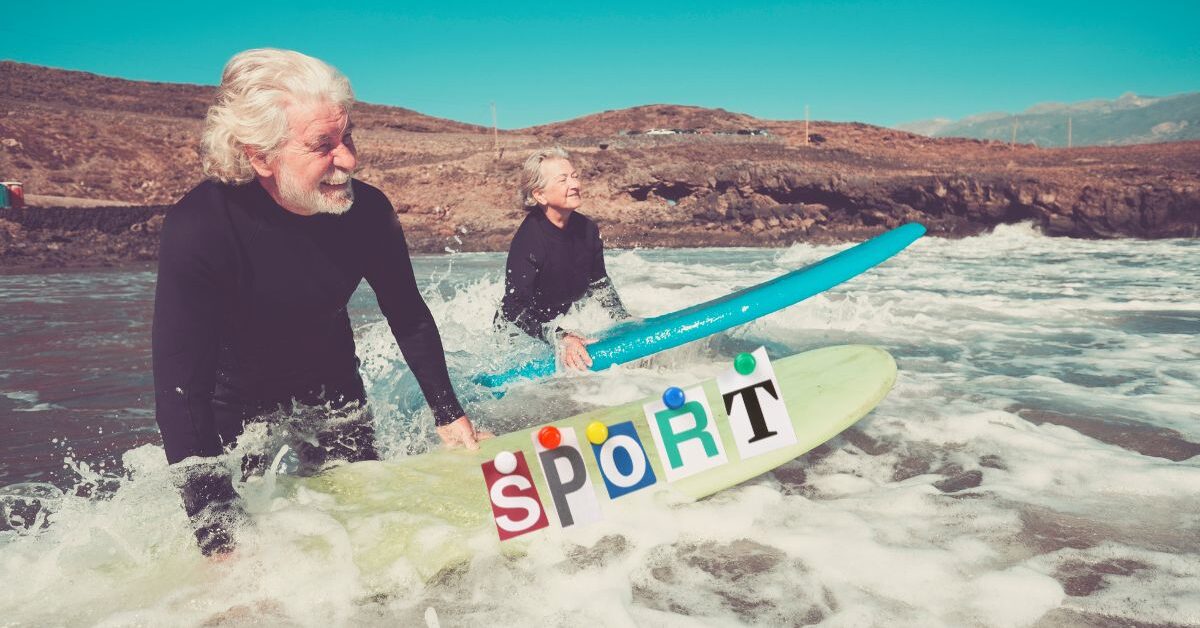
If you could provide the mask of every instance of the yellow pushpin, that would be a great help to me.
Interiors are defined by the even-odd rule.
[[[586,434],[588,439],[592,444],[599,445],[603,444],[608,439],[608,430],[606,425],[599,421],[593,421],[586,427]]]

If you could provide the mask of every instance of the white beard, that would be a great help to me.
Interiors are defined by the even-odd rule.
[[[308,190],[301,189],[297,181],[291,177],[286,170],[279,171],[279,195],[288,204],[301,208],[314,214],[320,213],[338,215],[345,213],[353,204],[354,196],[350,172],[338,168],[333,174],[323,179],[322,183],[345,184],[334,192],[323,192],[320,188]]]

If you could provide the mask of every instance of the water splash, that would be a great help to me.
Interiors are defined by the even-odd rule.
[[[837,289],[736,330],[604,374],[563,374],[541,383],[517,385],[501,400],[471,394],[468,375],[519,349],[491,336],[492,314],[501,296],[503,255],[471,254],[416,259],[417,273],[445,341],[456,386],[474,420],[501,432],[593,408],[657,394],[668,385],[711,377],[738,352],[764,343],[774,355],[843,342],[879,343],[898,357],[901,379],[885,403],[853,430],[795,462],[707,500],[687,505],[630,504],[595,526],[541,536],[522,556],[506,555],[489,537],[473,540],[471,562],[426,586],[402,558],[381,559],[382,569],[368,574],[355,554],[348,525],[328,515],[329,494],[297,489],[287,471],[242,485],[256,518],[237,561],[214,566],[199,556],[158,446],[130,447],[121,458],[121,470],[76,465],[76,476],[120,482],[104,499],[65,491],[35,534],[0,531],[0,614],[19,624],[379,623],[428,624],[429,608],[441,624],[594,622],[600,625],[673,624],[986,625],[1200,624],[1199,458],[1191,447],[1200,442],[1200,354],[1192,342],[1200,333],[1200,241],[1096,242],[1045,238],[1026,225],[962,240],[923,239],[899,257]],[[639,250],[610,252],[607,265],[626,304],[636,316],[654,316],[769,278],[843,248],[798,244],[786,249]],[[366,289],[356,296],[359,349],[386,456],[395,458],[435,447],[431,418]],[[22,286],[0,277],[0,296],[13,293],[22,307],[77,303],[95,277],[83,275]],[[82,414],[81,403],[54,388],[54,361],[41,354],[40,384],[21,372],[21,351],[6,350],[5,385]],[[104,434],[119,434],[122,422],[150,421],[136,400],[121,401]],[[147,299],[152,281],[100,279],[120,299]],[[605,313],[585,307],[565,321],[582,329],[605,324]],[[22,329],[41,328],[33,309],[0,313]],[[249,435],[244,445],[279,454],[279,446]],[[119,362],[114,353],[96,352],[99,371]],[[110,348],[131,342],[115,332]],[[94,354],[75,349],[79,362]]]

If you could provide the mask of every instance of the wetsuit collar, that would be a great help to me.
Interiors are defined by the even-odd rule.
[[[534,210],[537,222],[542,226],[544,232],[553,237],[560,238],[566,238],[569,231],[575,222],[574,216],[577,212],[573,211],[567,218],[566,224],[561,229],[556,225],[547,217],[544,209],[539,208]]]

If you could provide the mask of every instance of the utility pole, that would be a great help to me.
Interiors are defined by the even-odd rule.
[[[809,105],[805,104],[805,121],[804,142],[806,146],[809,145],[810,140],[809,137]]]
[[[1068,148],[1072,148],[1072,117],[1068,115],[1068,125],[1067,130]]]
[[[1013,122],[1011,139],[1010,142],[1010,149],[1016,148],[1015,147],[1017,132],[1017,120],[1014,118]]]
[[[491,110],[493,121],[493,150],[498,153],[498,141],[497,118],[496,107],[495,102],[491,102]]]

